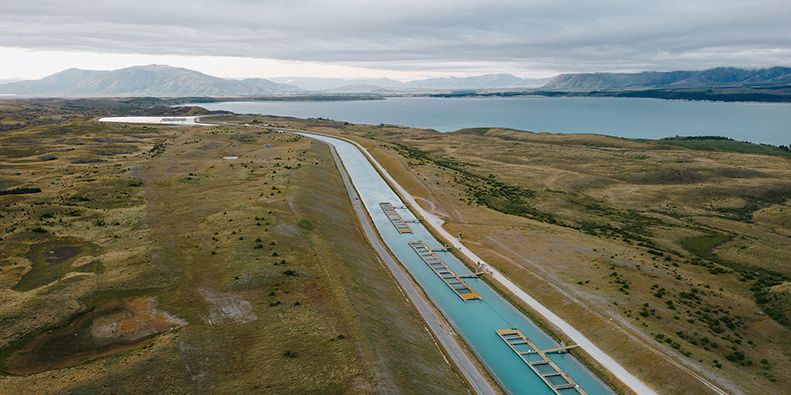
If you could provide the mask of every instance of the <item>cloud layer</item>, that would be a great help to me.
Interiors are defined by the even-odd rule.
[[[70,50],[94,52],[229,56],[332,63],[387,70],[484,71],[543,71],[550,72],[693,69],[725,65],[756,67],[791,64],[791,4],[788,0],[648,1],[501,1],[421,0],[379,1],[347,0],[343,1],[163,0],[66,0],[54,1],[4,0],[0,5],[0,46],[45,50]]]

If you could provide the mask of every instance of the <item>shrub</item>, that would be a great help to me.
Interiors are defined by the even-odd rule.
[[[727,359],[731,361],[741,361],[745,360],[745,358],[744,354],[740,351],[736,351],[726,356]]]
[[[315,226],[310,220],[306,218],[303,218],[298,221],[298,226],[303,229],[308,230],[312,230],[316,227]]]

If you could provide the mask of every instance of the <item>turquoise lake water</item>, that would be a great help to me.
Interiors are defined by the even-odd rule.
[[[450,131],[472,127],[506,127],[524,130],[566,133],[597,133],[630,138],[659,138],[678,135],[714,135],[730,137],[737,140],[778,145],[791,145],[791,103],[706,102],[629,98],[579,98],[522,97],[518,98],[400,98],[364,101],[274,101],[203,103],[197,104],[211,110],[226,110],[238,113],[250,113],[289,116],[304,118],[319,117],[351,122],[373,124],[385,123],[436,129],[440,131]]]
[[[309,136],[334,145],[352,181],[384,242],[449,321],[504,389],[511,394],[521,394],[552,395],[552,390],[495,334],[498,329],[518,328],[541,349],[559,347],[558,343],[483,281],[476,279],[464,279],[483,299],[464,301],[451,290],[407,244],[411,241],[420,240],[433,249],[441,249],[441,245],[421,223],[410,223],[413,234],[400,234],[379,206],[380,202],[390,202],[396,207],[405,205],[358,149],[349,143],[333,138],[321,136]],[[611,390],[570,354],[551,354],[550,358],[567,373],[590,395],[613,394]],[[470,274],[470,270],[451,253],[441,251],[437,255],[458,275]],[[408,221],[417,218],[408,210],[399,208],[398,213]],[[564,391],[565,395],[576,391]]]

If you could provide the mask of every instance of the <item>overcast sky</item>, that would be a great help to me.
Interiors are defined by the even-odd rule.
[[[719,66],[762,67],[791,64],[791,0],[651,0],[574,1],[556,0],[418,0],[337,0],[333,1],[263,0],[1,0],[0,5],[0,78],[37,78],[71,67],[109,69],[141,64],[160,63],[191,68],[224,77],[323,76],[417,78],[442,75],[467,75],[497,72],[511,73],[525,77],[542,77],[564,72],[700,69]]]

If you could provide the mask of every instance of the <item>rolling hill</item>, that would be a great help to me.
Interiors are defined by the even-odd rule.
[[[195,95],[218,96],[246,96],[297,92],[301,90],[291,85],[279,83],[264,79],[256,78],[237,80],[219,78],[188,69],[159,65],[131,67],[112,71],[99,71],[75,69],[69,69],[38,80],[22,81],[0,85],[0,93],[27,96],[186,96]]]
[[[721,67],[699,71],[683,71],[627,73],[599,73],[563,74],[554,78],[541,88],[545,90],[562,91],[579,91],[577,92],[608,90],[630,90],[664,88],[698,88],[721,87],[754,87],[791,85],[791,67],[777,67],[751,70],[728,67]]]

